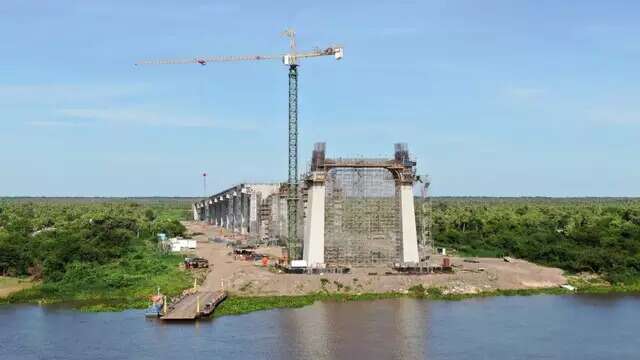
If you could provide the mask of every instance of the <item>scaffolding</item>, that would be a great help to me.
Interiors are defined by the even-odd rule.
[[[401,244],[400,205],[398,190],[393,174],[385,168],[356,168],[342,167],[330,169],[327,174],[326,181],[325,210],[325,263],[332,265],[351,266],[395,263],[401,258]],[[356,162],[362,163],[362,158]]]
[[[431,182],[430,177],[426,175],[418,177],[419,181],[422,182],[420,202],[416,212],[416,220],[418,237],[420,258],[423,259],[433,254],[432,221],[432,203],[428,192]]]

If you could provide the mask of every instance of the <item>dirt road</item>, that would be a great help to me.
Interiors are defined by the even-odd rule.
[[[221,230],[212,226],[190,222],[184,222],[190,233],[204,233],[193,237],[197,240],[197,255],[208,259],[213,268],[202,285],[203,290],[219,290],[224,282],[224,288],[232,294],[249,296],[284,295],[300,295],[319,291],[325,289],[332,292],[368,293],[394,291],[403,292],[415,285],[421,284],[425,287],[440,287],[446,293],[474,293],[499,289],[521,289],[559,286],[567,282],[561,269],[540,266],[523,260],[515,259],[511,262],[506,262],[502,259],[486,258],[478,258],[478,263],[464,262],[462,258],[451,257],[456,270],[453,274],[407,275],[383,275],[389,268],[383,267],[353,268],[349,274],[302,275],[277,273],[251,261],[237,260],[230,254],[231,248],[222,244],[209,242],[207,237],[212,237]],[[275,254],[281,251],[277,248],[258,248],[259,252]]]
[[[0,276],[0,298],[6,297],[12,293],[24,289],[28,288],[34,285],[33,281],[9,277]]]

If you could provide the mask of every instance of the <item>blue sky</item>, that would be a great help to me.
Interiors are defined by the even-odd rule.
[[[287,170],[287,69],[278,62],[134,67],[136,60],[238,54],[277,54],[286,51],[288,43],[279,33],[288,26],[296,29],[301,50],[338,43],[345,46],[345,58],[339,62],[327,57],[307,61],[300,66],[300,163],[308,163],[314,141],[327,141],[328,156],[391,156],[394,142],[407,142],[418,163],[418,172],[431,174],[433,195],[542,196],[640,196],[640,21],[639,1],[317,1],[56,1],[2,0],[0,8],[0,195],[95,196],[185,196],[202,194],[201,171],[209,172],[208,188],[214,190],[242,181],[285,181]]]

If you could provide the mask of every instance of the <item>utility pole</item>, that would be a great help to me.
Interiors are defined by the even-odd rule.
[[[203,177],[203,196],[206,200],[207,197],[206,182],[207,173],[205,172],[204,171],[202,175]]]

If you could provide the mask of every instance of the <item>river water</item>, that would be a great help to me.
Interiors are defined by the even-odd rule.
[[[59,359],[358,359],[640,359],[640,296],[563,296],[496,297],[458,301],[436,301],[404,299],[352,302],[320,302],[304,308],[271,310],[192,323],[165,323],[144,318],[140,310],[115,313],[84,313],[62,307],[21,305],[0,306],[0,360]]]

